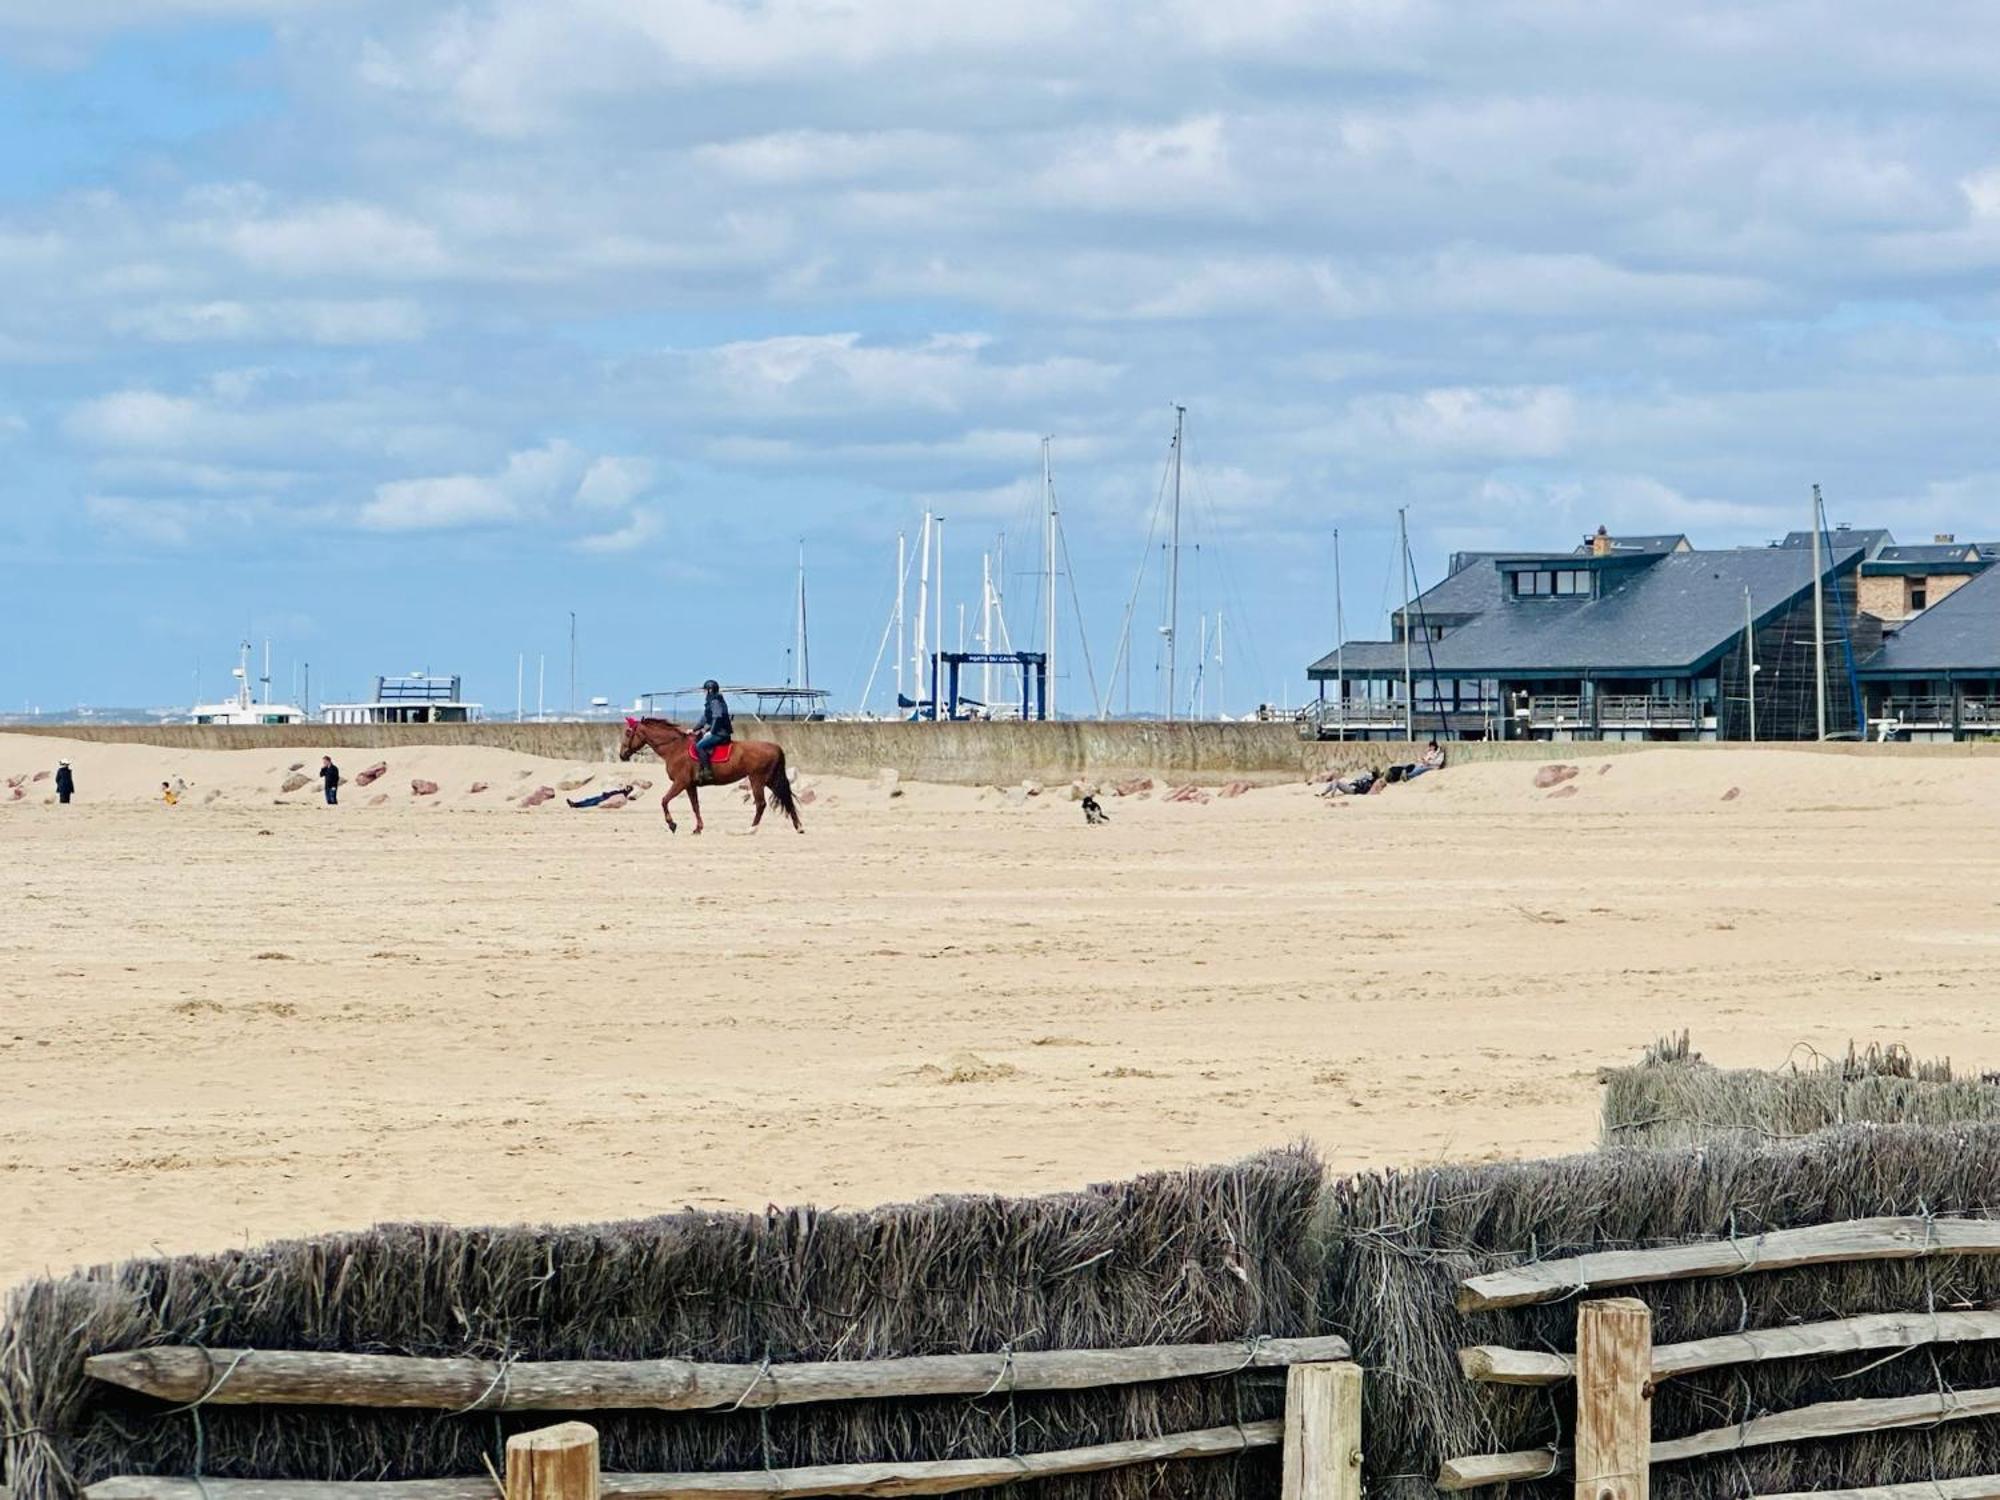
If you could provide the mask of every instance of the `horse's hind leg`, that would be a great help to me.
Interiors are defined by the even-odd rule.
[[[765,778],[760,775],[752,775],[749,780],[755,808],[751,832],[755,832],[765,814],[766,806]]]

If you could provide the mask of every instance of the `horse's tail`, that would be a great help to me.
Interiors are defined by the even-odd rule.
[[[784,753],[780,746],[768,783],[774,801],[781,812],[788,817],[796,829],[802,831],[802,824],[793,790],[787,774]]]

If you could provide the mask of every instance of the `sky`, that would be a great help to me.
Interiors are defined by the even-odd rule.
[[[1570,546],[1591,529],[1689,533],[1699,545],[1756,545],[1806,523],[1815,481],[1835,522],[1888,525],[1903,541],[2000,536],[2000,9],[1982,0],[1638,4],[1620,0],[1149,0],[941,0],[396,0],[0,0],[0,677],[0,709],[183,702],[223,693],[239,639],[269,640],[281,696],[309,662],[314,699],[364,694],[376,673],[455,671],[492,711],[511,713],[546,660],[546,706],[567,707],[573,610],[579,698],[793,675],[797,556],[806,555],[811,680],[855,708],[886,636],[898,535],[943,514],[945,636],[979,635],[981,554],[999,550],[1012,643],[1040,647],[1041,440],[1046,437],[1067,542],[1057,660],[1061,711],[1161,707],[1162,494],[1176,405],[1184,405],[1179,706],[1239,712],[1306,693],[1305,666],[1334,643],[1336,530],[1348,636],[1380,636],[1397,587],[1397,510],[1425,582],[1460,548]]]

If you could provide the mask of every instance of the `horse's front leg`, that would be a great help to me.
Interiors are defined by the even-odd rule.
[[[687,784],[686,791],[690,807],[693,811],[695,822],[692,834],[699,835],[703,830],[704,825],[700,807],[698,793],[692,781]]]
[[[765,814],[766,806],[765,779],[760,776],[751,776],[749,782],[754,804],[754,814],[751,832],[755,832]]]
[[[681,781],[675,780],[669,783],[668,788],[662,800],[663,813],[670,833],[677,832],[677,825],[671,811],[671,803],[674,798],[683,788]]]

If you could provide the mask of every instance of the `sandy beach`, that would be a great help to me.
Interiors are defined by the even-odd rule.
[[[770,822],[754,839],[734,788],[711,796],[707,836],[668,838],[653,793],[623,812],[514,805],[527,789],[592,777],[579,796],[627,777],[479,748],[391,751],[382,781],[324,809],[315,786],[277,795],[299,753],[170,751],[0,735],[0,782],[75,761],[82,800],[62,809],[31,779],[0,814],[0,1283],[82,1261],[226,1245],[394,1218],[589,1220],[695,1206],[873,1202],[934,1192],[1055,1188],[1307,1138],[1341,1167],[1587,1148],[1594,1141],[1597,1069],[1682,1026],[1713,1061],[1776,1066],[1795,1048],[1878,1038],[1976,1063],[2000,1060],[2000,1018],[1987,993],[2000,936],[2000,761],[1667,750],[1598,761],[1552,796],[1526,764],[1470,765],[1340,806],[1287,786],[1193,804],[1110,797],[1111,825],[1090,830],[1061,786],[1040,795],[804,777],[806,836]],[[175,808],[149,800],[173,776],[190,788]]]

